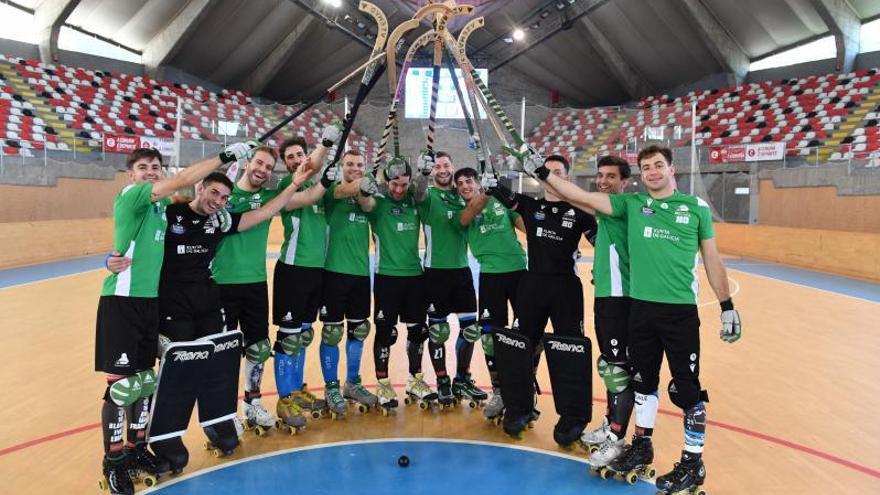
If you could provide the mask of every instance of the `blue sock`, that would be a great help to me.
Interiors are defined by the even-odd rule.
[[[347,369],[346,379],[350,381],[356,379],[359,375],[363,346],[363,341],[348,337],[346,340],[346,347]]]
[[[302,388],[304,381],[304,367],[306,356],[306,349],[302,348],[299,353],[295,356],[293,360],[292,385],[296,391]]]
[[[474,350],[474,343],[465,340],[461,331],[456,339],[455,350],[457,362],[456,378],[461,379],[469,370]],[[476,319],[475,315],[470,315],[466,317],[458,317],[459,329],[463,329],[476,323]]]
[[[339,359],[339,350],[338,346],[333,346],[327,345],[322,342],[320,346],[320,357],[322,373],[325,383],[337,380],[337,371]]]
[[[293,388],[293,380],[295,363],[294,362],[295,358],[282,352],[276,352],[274,362],[275,379],[279,398],[286,397],[291,394],[293,390],[299,390]]]

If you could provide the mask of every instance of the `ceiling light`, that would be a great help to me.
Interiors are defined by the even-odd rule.
[[[519,28],[515,28],[512,33],[512,38],[517,41],[521,41],[525,38],[525,34],[523,30]]]

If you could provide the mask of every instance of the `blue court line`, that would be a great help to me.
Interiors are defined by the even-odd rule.
[[[442,495],[475,493],[482,491],[511,495],[544,493],[580,495],[587,493],[598,495],[629,494],[637,495],[655,493],[654,485],[644,482],[631,486],[621,481],[605,481],[589,473],[584,460],[539,450],[481,442],[422,438],[346,442],[294,449],[249,458],[197,472],[146,491],[166,495],[210,493],[218,495],[243,495],[291,492],[313,494],[350,493]],[[398,457],[407,455],[411,463],[405,468],[398,466]]]
[[[783,265],[741,258],[725,259],[725,265],[731,269],[830,292],[880,303],[880,284]],[[81,273],[93,270],[103,269],[104,254],[10,269],[0,270],[0,289]],[[469,263],[474,275],[475,285],[478,281],[479,264],[469,255]],[[579,259],[579,263],[592,264],[592,257],[586,256]],[[275,260],[280,256],[278,252],[268,252],[266,258]],[[371,255],[371,267],[374,261]]]

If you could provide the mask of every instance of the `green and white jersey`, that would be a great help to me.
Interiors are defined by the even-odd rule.
[[[678,304],[696,304],[698,293],[698,279],[697,270],[700,241],[714,237],[711,213],[708,204],[702,199],[675,191],[670,197],[655,199],[644,193],[611,195],[612,217],[626,219],[630,262],[630,297],[643,301]]]
[[[595,297],[622,297],[629,296],[629,254],[627,240],[627,223],[625,219],[610,217],[597,212],[596,217],[598,224],[597,234],[595,240],[592,274],[595,287]]]
[[[422,268],[419,253],[419,231],[420,223],[418,210],[411,192],[408,192],[402,201],[396,201],[387,196],[383,197],[375,196],[376,206],[369,214],[375,247],[376,267],[376,273],[381,275],[404,276],[417,276],[422,274]]]
[[[431,186],[428,190],[428,196],[418,207],[425,235],[424,268],[454,269],[467,267],[467,232],[459,223],[460,213],[465,208],[465,203],[455,190],[444,190]]]
[[[238,284],[263,282],[267,281],[266,264],[266,255],[271,218],[245,231],[233,236],[226,237],[219,246],[212,267],[213,278],[219,284]],[[242,214],[260,208],[279,194],[282,189],[271,190],[262,188],[254,192],[245,191],[236,184],[232,192],[227,205],[229,211]]]
[[[495,197],[489,197],[489,201],[479,215],[472,220],[468,227],[467,233],[471,251],[480,264],[480,273],[507,273],[526,269],[527,261],[527,256],[515,233],[515,222],[519,214],[506,208]]]
[[[293,266],[320,268],[324,267],[326,252],[327,225],[323,201],[319,200],[315,204],[289,211],[282,210],[281,217],[284,230],[284,239],[280,254],[279,261]],[[292,175],[287,175],[278,186],[281,191],[292,183]],[[304,191],[314,186],[315,181],[308,181],[297,191]]]
[[[114,208],[114,250],[131,259],[131,264],[129,268],[117,274],[112,273],[105,278],[101,296],[117,296],[154,298],[158,297],[158,286],[164,255],[164,243],[167,221],[165,214],[166,206],[171,203],[168,197],[156,202],[151,202],[153,184],[149,183],[129,184],[122,189],[115,199]]]
[[[325,266],[325,270],[338,273],[360,276],[369,276],[369,246],[370,232],[368,215],[361,209],[355,197],[349,197],[337,199],[333,197],[333,192],[338,185],[334,184],[324,195],[325,216],[328,226],[328,235]]]

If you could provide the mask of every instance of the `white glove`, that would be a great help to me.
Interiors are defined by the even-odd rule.
[[[379,193],[379,186],[375,178],[372,174],[366,174],[361,180],[359,188],[360,190],[360,194],[365,197],[369,197],[375,195]]]
[[[544,166],[543,158],[540,154],[532,145],[528,145],[519,157],[524,171],[532,177],[537,177],[543,180],[547,177],[546,176],[536,171]]]
[[[340,141],[342,133],[342,127],[341,123],[338,119],[334,119],[332,122],[323,128],[321,138],[321,144],[326,148],[330,148]]]
[[[721,316],[722,328],[720,334],[721,340],[728,343],[732,343],[740,339],[742,334],[740,317],[736,309],[732,309],[728,310],[722,311]]]
[[[323,170],[322,175],[320,182],[325,189],[329,189],[332,185],[335,182],[339,179],[340,175],[340,170],[336,163],[328,163]]]
[[[433,170],[435,162],[434,156],[431,152],[423,151],[419,155],[417,165],[418,170],[424,175],[426,176],[431,174]]]
[[[227,146],[224,149],[219,155],[221,162],[225,164],[250,158],[250,154],[253,149],[261,145],[260,141],[253,140],[249,140],[244,142],[234,143]]]
[[[232,219],[230,214],[227,209],[223,208],[212,214],[210,218],[213,225],[220,228],[223,233],[227,232],[231,229],[232,223]]]
[[[485,173],[481,175],[480,182],[481,188],[485,191],[498,187],[498,180],[497,176],[491,173]]]

